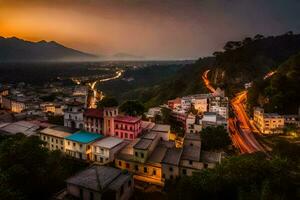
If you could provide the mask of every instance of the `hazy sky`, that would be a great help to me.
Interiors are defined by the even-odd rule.
[[[246,36],[253,36],[258,33],[266,35],[274,35],[284,33],[290,30],[300,33],[300,0],[22,0],[0,0],[0,35],[7,37],[15,36],[29,40],[54,40],[70,47],[97,54],[109,55],[121,52],[153,58],[194,58],[209,55],[215,51],[220,50],[226,41],[242,39]]]

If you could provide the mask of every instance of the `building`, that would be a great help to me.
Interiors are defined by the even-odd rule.
[[[98,140],[102,139],[104,136],[100,134],[97,134],[84,131],[81,130],[73,134],[66,137],[65,138],[64,143],[65,153],[70,156],[74,158],[85,160],[92,160],[92,151],[91,144]]]
[[[84,119],[84,127],[87,131],[96,133],[103,134],[104,125],[103,116],[103,110],[101,109],[87,109],[84,113],[83,115]]]
[[[121,200],[128,200],[131,196],[133,192],[134,186],[133,188],[134,183],[133,180],[132,175],[128,173],[126,174],[121,172],[121,170],[110,167],[104,166],[97,166],[95,165],[78,173],[72,177],[66,180],[67,186],[67,191],[68,195],[72,196],[78,199],[87,200],[104,200],[108,199]]]
[[[229,101],[227,97],[219,96],[214,96],[210,98],[209,99],[209,112],[213,112],[217,113],[223,117],[227,120],[228,118],[229,113],[228,110],[228,105]]]
[[[147,113],[144,114],[146,114],[146,118],[152,120],[150,121],[154,121],[156,116],[158,115],[162,115],[161,110],[163,109],[160,107],[151,107],[153,108],[149,108]]]
[[[261,133],[266,134],[279,133],[283,133],[283,129],[285,122],[284,117],[276,113],[265,113],[263,108],[256,107],[255,109],[254,107],[254,118],[253,116],[254,122],[255,124]]]
[[[199,123],[198,116],[195,115],[191,113],[189,113],[186,119],[185,125],[185,129],[186,133],[199,133],[202,129],[202,125]]]
[[[64,126],[72,128],[83,129],[84,127],[83,115],[84,109],[84,104],[80,102],[76,101],[72,101],[72,102],[67,103],[67,107],[64,111]]]
[[[106,164],[114,161],[115,157],[115,155],[128,143],[125,143],[123,139],[112,137],[107,137],[103,139],[92,143],[92,155],[91,160],[92,160],[101,164]]]
[[[181,106],[181,98],[175,98],[177,99],[169,100],[168,103],[168,107],[173,110],[174,109]]]
[[[212,126],[212,127],[223,126],[226,130],[228,129],[228,125],[227,121],[224,117],[219,114],[215,112],[205,112],[203,115],[202,119],[200,119],[200,122],[202,126],[202,128],[206,128]]]
[[[61,126],[53,126],[44,129],[39,132],[40,139],[46,143],[44,146],[50,150],[59,150],[63,152],[65,151],[64,146],[64,138],[69,136],[76,131],[67,127]]]
[[[2,97],[10,95],[9,94],[9,89],[4,87],[1,87],[0,90],[0,109],[2,106]]]
[[[113,119],[114,123],[114,132],[113,136],[115,136],[124,139],[128,139],[132,140],[137,138],[141,133],[142,131],[141,122],[141,118],[139,117],[124,116],[118,115]]]

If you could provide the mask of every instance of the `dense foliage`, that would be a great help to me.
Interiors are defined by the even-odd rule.
[[[137,101],[133,101],[129,100],[129,101],[124,102],[119,108],[121,112],[125,113],[126,115],[133,116],[142,116],[145,111],[145,108],[141,102]]]
[[[201,132],[201,136],[202,148],[205,150],[214,150],[227,148],[231,143],[231,140],[228,133],[224,128],[223,126],[220,126],[216,127],[208,127],[202,130]]]
[[[0,199],[11,200],[22,200],[47,199],[56,192],[62,189],[65,185],[64,180],[80,169],[86,166],[86,164],[74,162],[76,161],[66,159],[59,151],[50,152],[46,149],[42,147],[42,142],[39,138],[34,136],[30,137],[27,137],[21,134],[9,137],[0,137]]]
[[[242,200],[247,199],[251,200],[256,199],[267,200],[272,199],[280,199],[284,200],[291,199],[299,199],[299,177],[299,157],[294,155],[299,154],[299,147],[295,144],[285,144],[277,147],[273,154],[271,159],[260,153],[237,156],[232,157],[225,160],[214,169],[206,169],[196,173],[191,177],[183,177],[176,181],[167,185],[167,192],[169,196],[169,199],[183,199],[187,200],[192,199],[212,199],[216,200],[221,199]]]
[[[97,108],[111,107],[115,107],[119,105],[118,101],[113,97],[105,96],[107,97],[104,97],[101,101],[97,102]]]
[[[270,79],[264,80],[258,80],[253,83],[253,87],[249,91],[249,98],[248,102],[250,108],[257,105],[262,106],[266,109],[267,112],[278,112],[282,114],[297,114],[300,105],[299,101],[300,97],[300,89],[299,85],[300,81],[300,54],[292,57],[279,67],[277,71]]]

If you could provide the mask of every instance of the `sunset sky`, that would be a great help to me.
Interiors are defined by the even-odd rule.
[[[258,33],[266,35],[281,34],[291,30],[296,33],[300,33],[300,0],[294,0],[22,0],[0,0],[0,36],[9,37],[14,36],[33,41],[46,40],[54,40],[67,46],[95,54],[110,55],[117,53],[127,53],[152,58],[169,59],[194,58],[209,55],[215,51],[220,50],[227,40],[239,40],[247,36],[253,36]]]

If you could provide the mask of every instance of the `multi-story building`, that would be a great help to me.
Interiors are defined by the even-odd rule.
[[[228,124],[226,119],[222,116],[219,114],[215,112],[205,112],[203,115],[202,119],[200,119],[200,122],[202,126],[202,128],[206,128],[210,126],[216,127],[219,126],[223,126],[227,131],[228,127],[227,124]]]
[[[4,87],[1,87],[0,90],[0,109],[2,106],[2,97],[10,95],[9,94],[9,89]]]
[[[141,118],[139,117],[123,116],[119,115],[114,118],[114,136],[124,139],[128,139],[132,140],[136,138],[140,135],[142,131],[141,122]]]
[[[93,143],[92,144],[92,155],[91,159],[96,162],[102,164],[106,164],[111,162],[114,160],[115,156],[127,143],[122,139],[114,137],[107,137]]]
[[[76,101],[72,101],[68,103],[67,102],[67,107],[64,111],[64,126],[72,128],[83,129],[84,127],[83,116],[84,108],[84,104],[80,102]]]
[[[142,133],[141,119],[140,117],[136,117],[119,115],[117,106],[112,108],[94,109],[89,109],[85,111],[84,115],[84,119],[85,129],[88,131],[102,134],[106,136],[113,136],[118,137],[122,139],[127,139],[132,140],[138,137]]]
[[[82,171],[71,177],[66,180],[67,186],[67,193],[77,199],[86,200],[105,200],[109,199],[120,200],[129,200],[133,192],[134,184],[133,180],[132,175],[128,173],[124,173],[120,170],[115,168],[104,166],[97,166],[95,165],[91,167]]]
[[[222,116],[227,120],[228,118],[228,104],[229,102],[227,97],[218,96],[214,96],[210,98],[209,99],[209,112],[213,112],[217,113]]]
[[[195,115],[191,113],[187,115],[185,126],[186,126],[185,128],[185,132],[188,133],[199,133],[202,129],[202,125],[199,123],[198,116]]]
[[[260,132],[264,134],[281,133],[283,132],[284,123],[285,123],[284,117],[276,113],[265,113],[263,108],[256,107],[255,109],[254,107],[254,122],[257,127],[260,131]]]
[[[181,98],[175,98],[177,99],[169,100],[168,103],[168,107],[173,110],[174,109],[181,106]]]
[[[67,127],[61,126],[53,126],[44,129],[39,132],[40,139],[46,143],[44,146],[50,150],[59,150],[63,152],[65,151],[64,146],[64,138],[69,136],[76,131]]]
[[[64,141],[65,153],[70,156],[78,159],[87,160],[91,160],[92,156],[92,151],[91,144],[98,140],[102,139],[104,136],[100,134],[97,134],[84,131],[81,130],[73,134],[66,137]]]
[[[85,130],[89,131],[90,132],[96,133],[103,134],[103,125],[104,127],[103,118],[103,110],[101,109],[87,109],[84,113],[83,115],[84,119],[84,126]]]

